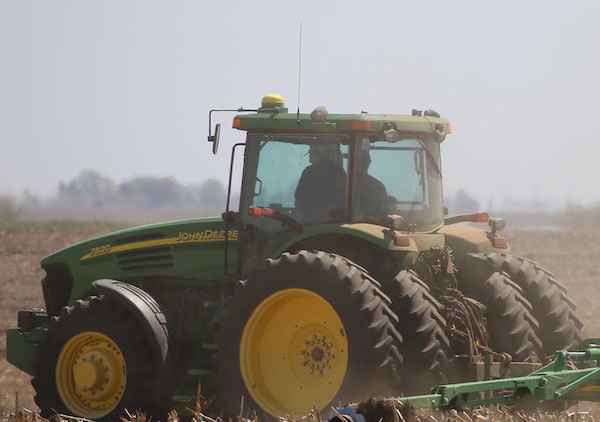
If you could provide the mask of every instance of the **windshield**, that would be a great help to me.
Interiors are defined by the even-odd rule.
[[[419,139],[403,139],[392,142],[381,139],[364,136],[358,140],[358,146],[356,150],[355,171],[356,178],[354,200],[354,218],[360,221],[383,220],[389,213],[401,214],[407,224],[414,224],[417,231],[425,231],[434,229],[442,223],[443,214],[441,175],[439,161],[439,144],[433,141],[423,141]]]

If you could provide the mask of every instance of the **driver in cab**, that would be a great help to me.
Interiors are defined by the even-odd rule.
[[[309,146],[309,160],[311,164],[303,170],[295,192],[295,204],[298,215],[298,220],[302,222],[324,222],[331,221],[333,217],[332,212],[341,211],[345,208],[345,196],[347,175],[340,162],[340,150],[337,144],[318,144]]]

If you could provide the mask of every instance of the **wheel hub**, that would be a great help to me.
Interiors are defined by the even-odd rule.
[[[116,356],[112,355],[113,350],[110,343],[95,342],[82,348],[77,354],[73,363],[73,377],[76,389],[81,396],[90,399],[96,400],[103,399],[114,394],[120,397],[123,391],[117,391],[120,386],[115,384],[114,379],[115,365],[119,363],[115,361]]]
[[[124,359],[118,346],[109,338],[101,333],[93,332],[86,332],[75,336],[68,341],[62,349],[57,362],[56,375],[57,385],[61,398],[70,410],[89,418],[98,418],[108,413],[121,401],[126,385],[126,375]]]
[[[309,374],[317,376],[322,375],[327,371],[331,369],[331,361],[336,358],[333,352],[333,343],[329,341],[329,340],[325,334],[314,334],[304,341],[304,347],[300,352],[302,361],[301,365],[306,368]]]
[[[84,391],[94,389],[99,387],[100,385],[98,373],[101,369],[96,365],[92,362],[87,362],[84,358],[82,361],[76,362],[73,369],[73,373],[75,385],[80,387]]]

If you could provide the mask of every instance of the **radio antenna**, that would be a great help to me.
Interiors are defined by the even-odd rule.
[[[298,100],[297,109],[297,123],[299,126],[300,122],[300,103],[301,87],[302,55],[302,22],[300,22],[299,39],[299,47],[298,70],[298,85],[297,102]]]

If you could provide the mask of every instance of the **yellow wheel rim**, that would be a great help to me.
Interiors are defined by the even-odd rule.
[[[340,388],[346,373],[348,361],[348,350],[344,327],[338,315],[331,305],[320,296],[310,291],[301,289],[287,289],[273,294],[262,301],[250,317],[243,331],[240,348],[240,365],[242,377],[249,392],[258,405],[269,413],[276,416],[309,414],[314,403],[320,411],[333,399]]]
[[[59,354],[56,369],[56,381],[59,394],[66,407],[75,414],[92,419],[104,416],[111,412],[121,400],[126,386],[126,371],[125,362],[121,350],[109,337],[97,332],[83,332],[71,338],[65,345]]]

